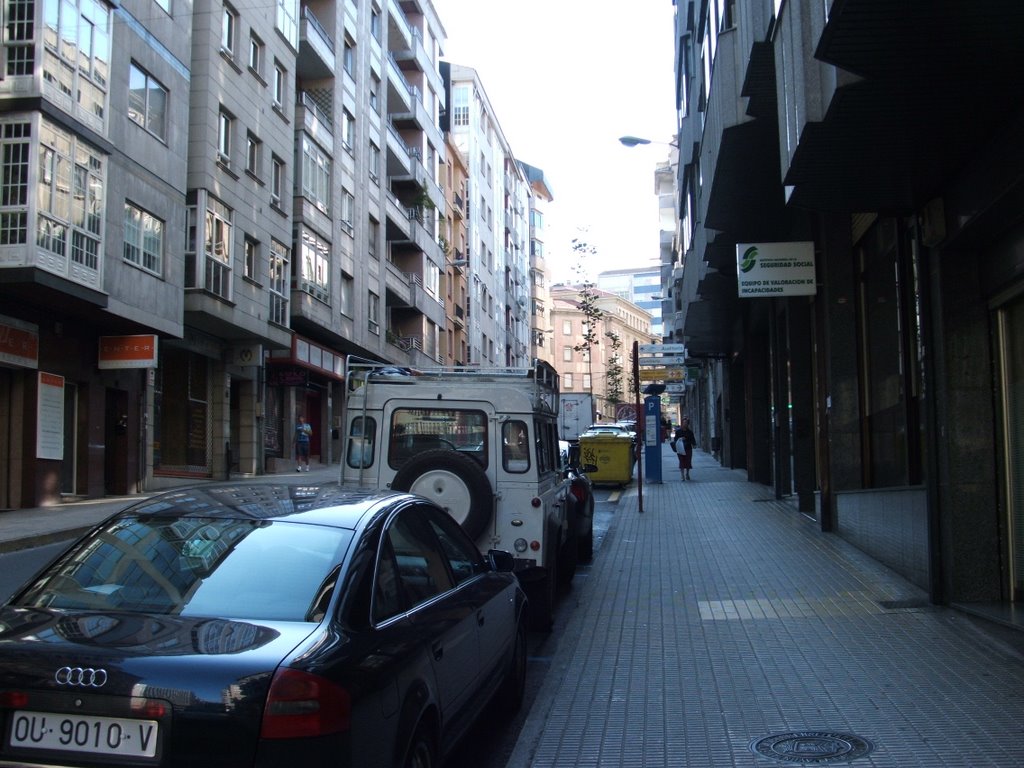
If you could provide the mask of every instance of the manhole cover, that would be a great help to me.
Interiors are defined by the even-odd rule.
[[[776,734],[754,740],[750,745],[750,749],[758,755],[792,763],[811,764],[824,764],[849,761],[869,754],[874,746],[865,739],[849,734],[826,731],[798,731],[796,732]]]

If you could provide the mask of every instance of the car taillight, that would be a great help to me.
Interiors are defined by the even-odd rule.
[[[261,737],[269,739],[297,738],[324,735],[349,730],[351,718],[351,698],[346,690],[325,678],[298,670],[290,669],[279,669],[275,674],[271,683],[261,727]]]
[[[28,706],[29,698],[27,693],[20,691],[5,691],[0,693],[0,708],[7,709],[16,709]]]

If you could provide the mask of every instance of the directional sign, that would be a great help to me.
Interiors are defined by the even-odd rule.
[[[685,344],[673,344],[647,344],[638,346],[638,352],[646,354],[662,353],[669,354],[683,354],[687,351]]]
[[[685,365],[686,357],[682,355],[674,356],[650,357],[638,359],[638,364],[642,366],[680,366]]]
[[[643,381],[683,381],[686,377],[685,370],[676,368],[671,369],[661,368],[649,369],[651,368],[638,369],[639,379]]]
[[[670,383],[666,384],[665,393],[668,394],[681,394],[685,393],[686,389],[686,383]]]

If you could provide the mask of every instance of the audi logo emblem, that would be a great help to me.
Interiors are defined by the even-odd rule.
[[[70,686],[100,688],[108,681],[108,675],[105,669],[97,669],[65,666],[57,670],[54,677],[57,684]]]

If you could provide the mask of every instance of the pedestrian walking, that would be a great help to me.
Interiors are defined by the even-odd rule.
[[[301,473],[302,469],[302,462],[305,461],[305,471],[310,472],[309,460],[312,429],[311,425],[307,423],[305,417],[300,414],[295,429],[295,442],[296,460],[297,464],[296,471]]]
[[[672,448],[677,454],[682,481],[691,480],[690,474],[692,467],[692,457],[696,439],[694,434],[689,425],[689,420],[684,417],[673,433]]]

